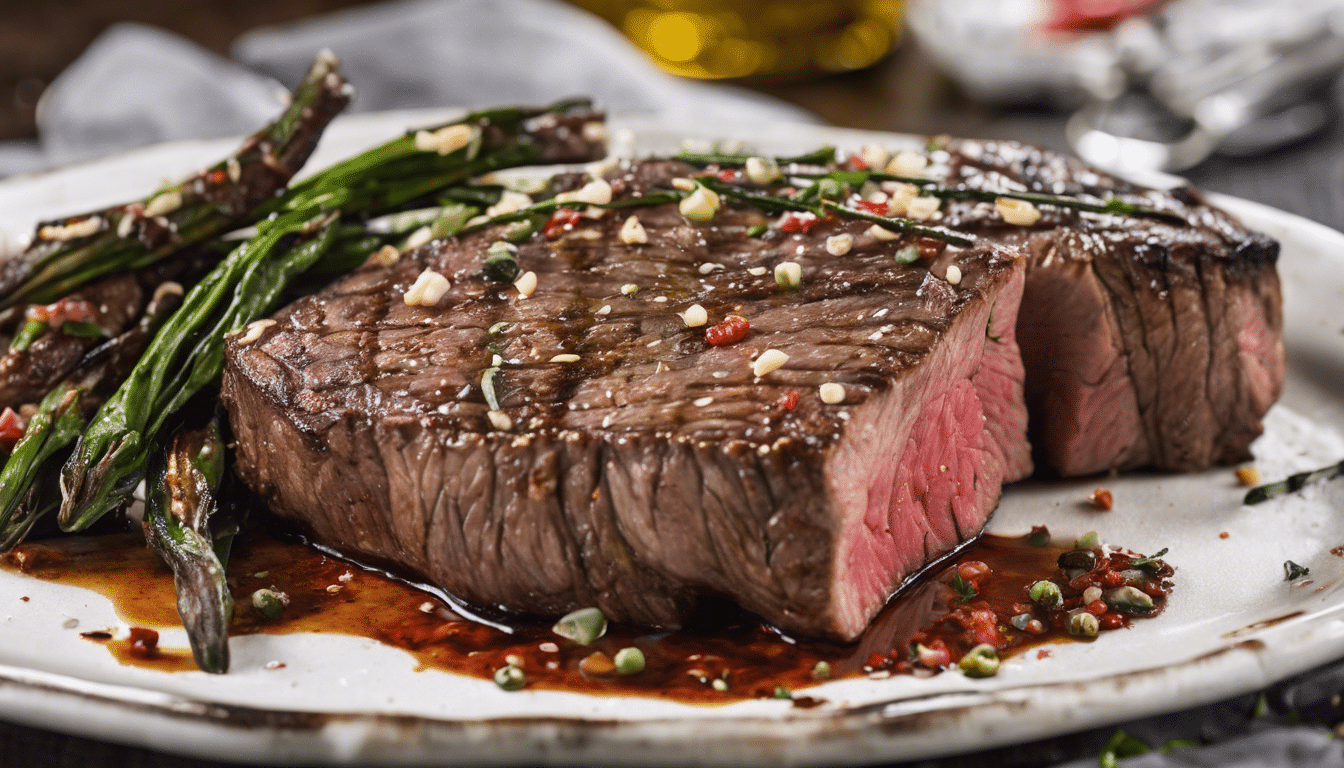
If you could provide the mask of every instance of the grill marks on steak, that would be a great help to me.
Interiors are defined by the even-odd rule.
[[[239,442],[239,470],[279,514],[305,522],[317,540],[357,556],[395,561],[470,603],[544,615],[595,604],[613,618],[664,626],[677,624],[701,594],[725,595],[790,631],[852,639],[908,574],[980,531],[1005,483],[1031,471],[1021,390],[1023,376],[1012,325],[1022,284],[1022,260],[995,245],[945,252],[930,266],[895,266],[891,256],[905,241],[874,241],[861,223],[824,220],[809,234],[745,237],[762,215],[726,202],[713,227],[692,227],[670,206],[609,213],[552,242],[537,236],[520,247],[519,264],[540,277],[531,298],[478,277],[482,255],[499,231],[430,244],[390,268],[366,268],[283,310],[256,343],[229,343],[224,395]],[[736,311],[751,319],[751,334],[735,346],[712,347],[677,314],[695,302],[707,308],[711,324]],[[676,163],[643,163],[614,180],[621,194],[633,194],[692,172]],[[405,306],[401,296],[425,267],[447,276],[452,287],[435,308]],[[513,430],[491,427],[480,382],[495,353],[505,359],[493,383]],[[803,264],[802,289],[784,293],[773,283],[772,267],[785,259]],[[751,358],[769,347],[788,353],[788,364],[758,381],[751,374]],[[650,244],[624,246],[616,233],[629,214],[641,219]],[[824,239],[842,230],[855,235],[855,248],[843,258],[827,254]],[[828,380],[844,383],[844,404],[822,404],[816,388]],[[955,262],[964,276],[956,287],[940,277]],[[799,395],[793,411],[775,404],[790,390]],[[580,355],[579,363],[548,362],[565,353]],[[493,338],[487,330],[500,321],[510,326]],[[701,274],[705,262],[724,268]]]
[[[1034,426],[1033,441],[1047,464],[1066,476],[1143,466],[1187,472],[1250,458],[1249,443],[1262,432],[1260,420],[1281,392],[1284,374],[1280,288],[1275,268],[1278,242],[1248,230],[1228,214],[1208,206],[1196,191],[1184,187],[1168,193],[1142,189],[1092,170],[1057,153],[1013,143],[963,140],[948,145],[950,179],[977,188],[1116,198],[1180,214],[1191,226],[1133,217],[1102,216],[1043,206],[1041,222],[1030,228],[1008,227],[989,205],[962,202],[945,205],[944,225],[981,234],[1026,251],[1030,260],[1018,331],[1027,373],[1027,396]]]

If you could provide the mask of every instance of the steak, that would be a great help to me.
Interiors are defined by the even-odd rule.
[[[519,246],[518,263],[538,277],[531,295],[482,277],[482,257],[503,234],[498,227],[425,245],[390,267],[367,265],[227,343],[223,395],[237,439],[239,473],[281,516],[302,522],[315,540],[355,558],[395,563],[474,606],[548,616],[595,605],[613,619],[676,627],[704,596],[727,597],[787,631],[852,640],[908,576],[981,531],[1004,484],[1031,473],[1021,362],[1014,328],[1026,267],[1015,251],[990,243],[963,248],[873,236],[866,222],[822,219],[810,231],[747,233],[767,218],[727,198],[712,226],[690,226],[673,204],[584,218],[557,237],[536,234]],[[612,177],[618,198],[644,194],[695,172],[678,162],[654,161],[623,168]],[[695,304],[707,311],[709,328],[737,313],[751,324],[737,343],[710,344],[704,327],[687,327]],[[408,305],[403,297],[426,269],[446,277],[450,287],[433,306]],[[785,260],[802,266],[797,290],[780,289],[771,270]],[[752,362],[769,348],[788,354],[782,367],[755,376]],[[644,226],[648,244],[626,244],[618,232],[631,214]],[[898,265],[892,255],[911,244],[924,249],[924,261]],[[852,235],[852,251],[832,256],[828,237]]]
[[[1162,192],[1141,188],[1101,173],[1061,154],[1012,142],[958,140],[933,157],[952,183],[990,191],[1027,191],[1120,200],[1176,214],[1189,224],[1041,206],[1041,220],[1031,227],[1010,226],[986,203],[957,202],[944,206],[942,224],[1026,251],[1028,271],[1017,332],[1027,373],[1026,392],[1038,461],[1066,476],[1140,467],[1188,471],[1250,459],[1249,444],[1262,432],[1261,419],[1280,394],[1285,374],[1280,286],[1276,271],[1277,241],[1249,230],[1188,187]]]

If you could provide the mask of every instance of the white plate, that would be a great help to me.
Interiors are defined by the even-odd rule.
[[[277,763],[310,762],[529,764],[540,762],[646,764],[728,763],[758,765],[863,763],[969,751],[1184,708],[1246,692],[1344,655],[1344,560],[1329,551],[1344,542],[1344,482],[1312,488],[1296,496],[1247,509],[1230,468],[1183,476],[1139,475],[1106,479],[1117,502],[1111,513],[1092,512],[1079,502],[1099,483],[1094,479],[1009,488],[989,529],[1015,535],[1041,523],[1061,532],[1097,529],[1105,539],[1146,552],[1169,546],[1178,582],[1165,614],[1091,644],[1064,644],[1042,661],[1031,654],[1008,661],[995,679],[973,681],[953,672],[929,679],[841,680],[808,691],[831,703],[806,711],[779,701],[747,701],[716,707],[544,691],[502,692],[489,682],[432,670],[418,672],[410,655],[362,638],[314,635],[246,636],[233,639],[233,671],[222,677],[121,667],[104,648],[80,639],[72,618],[83,628],[123,626],[104,597],[82,590],[0,572],[0,718],[43,727],[198,756]],[[1217,198],[1250,225],[1281,239],[1289,369],[1287,391],[1253,450],[1267,479],[1344,457],[1344,398],[1337,384],[1344,379],[1344,235],[1292,215],[1241,200]],[[0,235],[18,240],[36,220],[124,201],[228,153],[231,141],[169,144],[38,176],[0,181]],[[313,163],[325,164],[441,114],[422,112],[358,116],[333,125]],[[829,142],[853,148],[863,143],[909,144],[912,138],[805,126],[780,126],[768,135],[738,135],[769,151],[798,151]],[[732,129],[659,125],[625,119],[613,134],[622,146],[671,150],[686,136],[734,136]],[[1311,567],[1312,584],[1285,583],[1281,565],[1287,558]],[[185,646],[181,630],[168,630],[163,644]],[[280,671],[262,669],[272,659],[287,663]]]

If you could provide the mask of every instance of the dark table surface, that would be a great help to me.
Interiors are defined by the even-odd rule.
[[[1064,149],[1063,113],[1045,109],[1006,109],[985,107],[966,100],[912,44],[906,44],[887,60],[866,71],[801,83],[757,85],[759,89],[814,111],[827,121],[838,126],[920,134],[943,133],[980,137],[1011,138]],[[1344,229],[1344,121],[1335,121],[1324,135],[1256,159],[1216,157],[1186,174],[1197,186],[1269,204],[1339,229]],[[0,723],[0,765],[81,767],[116,766],[180,768],[226,765],[222,762],[196,760],[66,735],[46,730]],[[1107,728],[960,758],[922,764],[945,766],[1019,766],[1042,765],[1080,757],[1094,756],[1114,729]],[[1186,719],[1204,735],[1233,734],[1244,731],[1256,699],[1253,695],[1201,709]],[[1340,717],[1336,707],[1327,705],[1312,715],[1316,722],[1332,725]],[[1287,687],[1271,690],[1271,701],[1279,701]]]

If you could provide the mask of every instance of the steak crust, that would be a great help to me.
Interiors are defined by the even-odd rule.
[[[302,522],[317,541],[356,557],[395,563],[473,605],[547,616],[594,604],[613,619],[675,627],[704,595],[728,597],[787,631],[853,639],[908,575],[980,531],[1006,483],[1030,473],[1021,363],[1012,326],[1025,277],[1023,259],[998,245],[940,249],[926,263],[895,265],[892,255],[910,241],[876,239],[862,222],[823,220],[809,233],[745,234],[763,215],[727,201],[712,226],[692,226],[671,206],[631,209],[582,222],[556,240],[538,234],[519,246],[518,263],[539,277],[531,296],[481,277],[482,255],[502,235],[498,229],[428,244],[389,267],[369,266],[282,310],[260,335],[235,336],[228,344],[223,394],[238,441],[239,472],[280,515]],[[641,194],[694,171],[675,162],[648,162],[616,172],[617,196]],[[679,314],[698,303],[713,324],[734,312],[751,321],[745,340],[717,347]],[[426,268],[445,276],[451,286],[434,307],[408,306],[402,297]],[[772,267],[787,259],[802,265],[802,287],[788,292],[775,284]],[[768,348],[788,354],[786,365],[757,378],[752,360]],[[617,232],[632,214],[647,231],[648,244],[624,244]],[[491,387],[508,422],[492,417],[482,382],[498,355]],[[835,257],[824,246],[829,235],[852,234],[853,250]],[[819,386],[842,384],[843,402],[823,402]],[[955,264],[961,280],[944,279]]]

